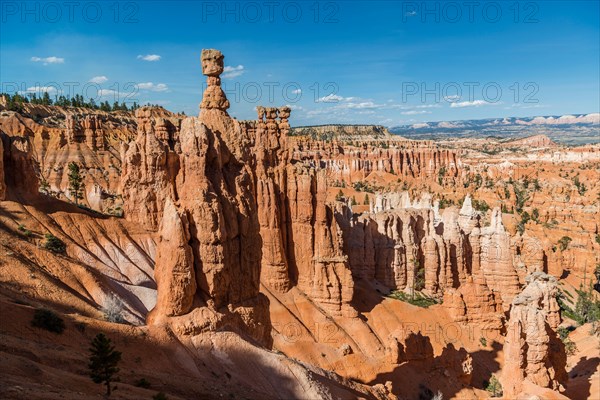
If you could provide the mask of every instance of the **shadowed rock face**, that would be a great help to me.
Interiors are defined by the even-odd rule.
[[[525,380],[541,387],[557,390],[566,384],[568,378],[565,370],[566,362],[566,356],[564,346],[555,331],[560,321],[559,307],[555,298],[557,290],[557,282],[555,278],[541,272],[535,272],[527,277],[527,285],[523,291],[515,297],[512,303],[507,328],[507,334],[504,346],[506,364],[503,370],[503,382],[504,393],[507,398],[516,398],[524,389]]]

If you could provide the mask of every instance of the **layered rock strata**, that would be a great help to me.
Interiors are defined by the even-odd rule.
[[[450,150],[437,148],[431,141],[419,141],[400,139],[383,141],[341,142],[336,140],[326,141],[320,141],[299,137],[291,137],[292,158],[300,160],[310,160],[318,166],[328,170],[331,179],[350,183],[364,179],[371,173],[385,173],[392,174],[405,178],[414,178],[421,179],[441,176],[446,177],[457,177],[459,168],[461,164],[457,154]]]

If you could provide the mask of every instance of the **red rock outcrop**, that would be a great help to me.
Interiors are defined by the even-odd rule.
[[[0,155],[2,156],[2,160],[0,160],[0,200],[4,200],[6,195],[5,173],[4,172],[4,149],[2,137],[0,135]]]
[[[469,278],[466,283],[462,284],[459,288],[445,290],[443,305],[447,309],[454,321],[462,323],[473,323],[478,325],[483,331],[488,330],[493,330],[497,331],[503,328],[503,312],[500,299],[498,294],[489,289],[487,285],[474,281],[473,278]]]
[[[352,298],[354,284],[347,257],[343,250],[342,230],[334,217],[334,210],[325,204],[326,188],[326,175],[324,171],[297,165],[288,167],[288,196],[291,230],[289,238],[292,248],[291,272],[300,289],[334,315],[354,316],[356,312],[350,305]]]
[[[159,236],[157,245],[154,276],[158,289],[156,306],[151,312],[158,316],[176,316],[185,314],[191,311],[197,286],[195,269],[194,268],[192,248],[189,244],[190,239],[189,224],[186,215],[178,211],[171,199],[167,198],[163,214]],[[153,319],[151,314],[149,320]]]
[[[30,137],[7,136],[0,132],[0,139],[3,143],[3,167],[4,177],[0,189],[1,198],[8,198],[18,200],[30,200],[38,196],[38,169],[34,157],[34,151]]]
[[[247,129],[255,136],[254,153],[256,158],[254,172],[258,210],[258,216],[263,249],[262,256],[261,282],[267,285],[272,289],[281,292],[287,291],[292,285],[290,278],[289,265],[287,257],[287,250],[292,243],[288,244],[287,229],[288,218],[285,203],[287,196],[287,173],[286,164],[287,158],[286,137],[289,126],[288,119],[291,111],[286,107],[278,109],[258,107],[258,121],[247,122]],[[280,121],[275,120],[279,113]]]
[[[565,370],[566,362],[566,356],[564,346],[555,331],[560,321],[559,307],[555,298],[557,290],[557,282],[555,278],[542,272],[535,272],[527,277],[527,285],[523,291],[515,297],[512,303],[507,328],[507,334],[504,345],[505,364],[502,373],[502,384],[506,398],[516,398],[523,392],[526,381],[543,388],[560,389],[566,382],[568,378]]]
[[[96,114],[78,116],[74,114],[67,114],[65,120],[67,144],[84,143],[92,150],[105,150],[104,137],[101,126],[102,123],[100,118]]]
[[[174,191],[174,181],[179,169],[179,158],[175,150],[174,140],[177,135],[178,119],[171,114],[170,118],[175,120],[177,127],[171,122],[168,123],[173,127],[170,132],[166,125],[167,117],[164,110],[146,107],[136,110],[138,134],[135,141],[121,149],[123,162],[122,167],[122,176],[120,184],[120,191],[123,196],[123,207],[125,215],[129,220],[137,221],[150,230],[157,230],[162,219],[162,213],[167,197],[176,198]]]
[[[481,246],[481,252],[479,257],[479,261],[481,268],[481,272],[488,287],[499,294],[502,299],[502,303],[505,311],[508,311],[512,300],[519,292],[520,284],[517,272],[514,267],[509,234],[505,229],[502,220],[502,214],[499,208],[495,208],[492,213],[490,226],[482,228],[479,233]]]
[[[209,89],[205,92],[199,117],[190,117],[182,121],[178,140],[169,133],[167,142],[163,129],[155,130],[165,123],[156,124],[145,109],[139,111],[140,122],[138,139],[127,152],[124,174],[124,194],[131,186],[133,190],[127,197],[126,218],[149,218],[152,229],[162,220],[157,252],[165,251],[164,255],[157,256],[155,268],[158,291],[157,305],[147,320],[151,323],[170,322],[179,333],[194,334],[204,330],[227,327],[249,335],[264,344],[269,343],[270,327],[268,316],[268,301],[259,291],[262,250],[254,181],[252,177],[250,144],[252,139],[242,125],[227,114],[228,103],[220,86],[219,74],[223,71],[223,56],[216,50],[204,50],[202,56],[203,73],[208,77]],[[135,209],[142,198],[151,208]],[[164,317],[179,316],[170,321]]]

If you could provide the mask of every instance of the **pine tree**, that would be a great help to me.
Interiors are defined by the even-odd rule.
[[[100,333],[92,340],[90,351],[91,354],[88,366],[90,370],[90,377],[94,382],[99,384],[104,383],[106,386],[106,395],[110,397],[111,391],[111,382],[115,381],[115,376],[120,370],[117,366],[121,359],[122,353],[115,350],[115,347],[111,345],[111,340],[102,333]]]
[[[49,95],[48,92],[44,92],[44,93],[41,100],[41,104],[46,105],[52,105],[52,100],[51,100]]]
[[[79,204],[79,200],[83,198],[83,187],[84,189],[83,179],[80,173],[80,168],[78,164],[74,162],[70,162],[68,165],[69,173],[68,171],[69,191],[74,200],[75,200],[75,204]]]

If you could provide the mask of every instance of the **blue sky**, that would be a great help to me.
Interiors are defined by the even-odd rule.
[[[1,46],[0,75],[1,91],[35,91],[45,87],[53,93],[76,93],[99,100],[159,103],[169,110],[197,114],[205,79],[201,73],[199,57],[202,48],[222,49],[227,69],[222,82],[231,104],[230,114],[240,119],[254,118],[256,105],[292,105],[292,125],[331,123],[375,123],[391,126],[427,121],[600,112],[600,1],[577,1],[465,2],[379,1],[308,1],[237,2],[207,1],[120,1],[40,2],[2,1],[0,37]]]

